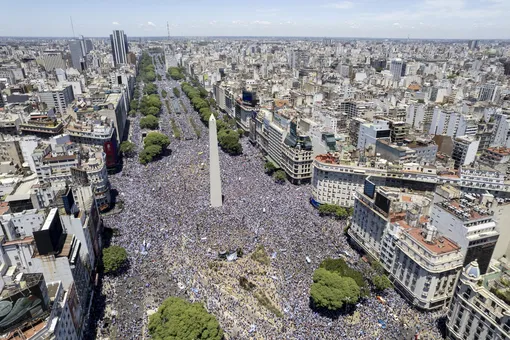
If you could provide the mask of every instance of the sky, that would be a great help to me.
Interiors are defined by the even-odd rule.
[[[15,1],[7,1],[0,7],[4,13],[0,27],[0,36],[69,37],[73,35],[71,27],[71,15],[74,25],[75,35],[83,35],[87,37],[106,37],[115,29],[122,29],[129,37],[144,36],[167,36],[167,21],[170,26],[170,34],[174,36],[280,36],[325,37],[421,38],[439,39],[510,39],[510,0],[354,0],[346,1],[324,0],[263,0],[251,1],[229,0],[140,0],[135,2],[131,0],[90,0],[86,1],[52,0],[41,1],[25,0],[22,7]]]

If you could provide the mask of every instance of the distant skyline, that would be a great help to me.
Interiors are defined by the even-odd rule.
[[[2,13],[9,13],[3,17],[0,36],[61,37],[72,37],[70,15],[73,19],[75,35],[83,35],[87,37],[107,37],[115,29],[122,29],[129,36],[167,36],[167,20],[170,24],[170,34],[174,36],[259,36],[354,37],[432,39],[510,39],[510,20],[506,19],[510,11],[510,0],[421,0],[415,2],[400,0],[365,0],[341,1],[317,0],[313,1],[287,0],[244,2],[229,0],[207,1],[144,0],[133,4],[126,1],[112,0],[107,2],[95,0],[76,3],[60,0],[38,1],[28,0],[23,3],[23,9],[15,2],[7,2],[2,5]]]

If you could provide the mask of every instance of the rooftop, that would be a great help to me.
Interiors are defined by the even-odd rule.
[[[443,201],[436,204],[451,214],[464,221],[471,221],[492,216],[494,213],[486,207],[478,205],[478,204],[467,199],[463,198],[464,199],[455,199]]]
[[[510,154],[510,148],[502,147],[494,147],[492,148],[487,148],[487,151],[498,154],[502,156],[509,156]]]
[[[405,231],[410,237],[416,241],[422,247],[426,249],[432,253],[439,255],[457,251],[459,252],[460,248],[456,243],[445,237],[441,236],[436,238],[432,238],[430,241],[426,239],[426,231],[422,228],[412,228]]]

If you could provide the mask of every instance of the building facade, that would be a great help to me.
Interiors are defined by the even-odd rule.
[[[510,272],[508,265],[502,263],[491,265],[490,272],[485,275],[481,274],[477,261],[474,261],[466,265],[458,282],[457,288],[447,315],[447,340],[454,340],[468,339],[470,340],[481,339],[502,340],[510,338],[510,301],[507,297],[509,292]]]

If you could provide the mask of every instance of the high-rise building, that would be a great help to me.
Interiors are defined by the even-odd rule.
[[[127,59],[128,47],[127,36],[125,35],[123,30],[114,30],[112,35],[110,35],[114,65],[116,67],[122,64],[127,64]]]
[[[74,94],[72,86],[68,84],[68,86],[57,88],[51,91],[40,92],[39,95],[40,101],[46,104],[48,109],[55,108],[55,111],[61,114],[65,113],[69,104],[74,100]]]
[[[500,234],[494,217],[494,213],[487,207],[488,198],[483,195],[480,202],[473,196],[465,194],[461,196],[459,192],[451,189],[447,195],[435,195],[436,202],[431,209],[430,218],[430,223],[436,226],[441,233],[455,242],[461,247],[461,251],[464,255],[463,267],[472,261],[477,260],[480,266],[481,273],[486,273],[493,253]],[[476,170],[471,170],[472,176],[476,175]]]
[[[504,75],[510,75],[510,60],[506,60],[503,64],[504,68]]]
[[[361,124],[358,136],[357,145],[358,150],[364,150],[372,146],[372,152],[375,148],[376,140],[381,139],[385,139],[390,140],[391,133],[388,122],[383,120],[376,120],[372,123]]]
[[[79,71],[83,71],[82,63],[84,62],[84,58],[85,54],[83,48],[83,40],[74,40],[69,42],[69,47],[71,56],[72,66]]]
[[[478,40],[470,40],[468,44],[470,50],[473,50],[478,48],[479,42]]]
[[[453,152],[452,157],[455,162],[455,167],[457,170],[460,166],[464,166],[472,163],[475,161],[478,150],[479,144],[479,140],[477,140],[472,136],[462,136],[455,138]]]
[[[393,76],[393,80],[399,81],[401,78],[404,73],[405,75],[405,63],[402,59],[398,58],[396,58],[391,61],[390,66],[390,71]]]
[[[84,39],[82,36],[82,48],[84,52],[85,55],[89,53],[89,52],[93,50],[93,44],[91,40],[89,39]]]
[[[478,100],[481,101],[492,101],[495,99],[495,95],[497,92],[497,85],[492,83],[488,83],[490,84],[485,84],[480,87],[479,91]]]

